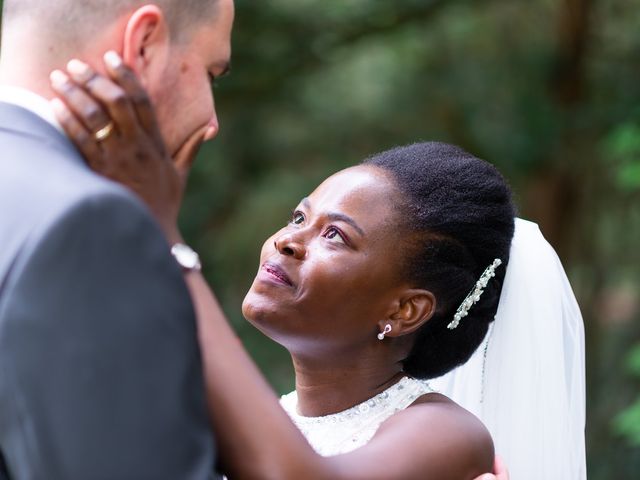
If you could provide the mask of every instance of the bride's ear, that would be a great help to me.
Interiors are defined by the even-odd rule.
[[[149,82],[153,82],[155,77],[162,74],[170,52],[170,30],[163,12],[159,7],[150,4],[138,8],[129,18],[125,27],[123,42],[123,60],[138,76],[144,86],[148,88]]]
[[[410,289],[405,291],[399,299],[393,312],[386,321],[380,323],[382,332],[386,324],[391,324],[392,329],[388,336],[393,337],[406,335],[414,332],[427,322],[434,315],[436,308],[436,299],[434,294],[428,290],[418,289]]]

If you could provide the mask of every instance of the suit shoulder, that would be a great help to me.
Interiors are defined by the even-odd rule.
[[[9,153],[0,164],[0,283],[21,253],[29,250],[54,231],[60,232],[60,226],[66,226],[66,232],[71,235],[85,231],[103,232],[113,238],[127,221],[131,227],[146,230],[157,236],[161,235],[147,208],[133,193],[121,186],[92,172],[75,152],[56,149],[47,150],[47,145],[22,139],[16,142],[25,144],[19,148],[12,144]]]
[[[91,197],[109,194],[128,198],[133,202],[137,199],[123,187],[91,171],[78,153],[71,145],[58,142],[48,142],[27,137],[13,135],[2,142],[3,160],[0,165],[0,230],[11,225],[3,225],[3,218],[7,219],[12,210],[25,223],[37,224],[59,214],[76,203],[85,201]]]

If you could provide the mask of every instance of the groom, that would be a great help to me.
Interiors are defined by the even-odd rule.
[[[233,9],[232,0],[156,0],[152,6],[138,0],[4,0],[0,70],[0,344],[0,479],[119,480],[208,479],[216,462],[214,441],[207,417],[193,308],[180,270],[198,267],[197,256],[185,246],[175,249],[175,260],[159,229],[144,206],[132,194],[91,172],[58,126],[46,99],[54,96],[49,85],[49,72],[64,65],[68,58],[80,58],[99,68],[103,52],[116,49],[138,74],[151,95],[167,145],[174,153],[199,131],[208,139],[216,135],[218,127],[209,80],[228,70]],[[94,126],[95,136],[104,140],[117,133],[108,125]]]

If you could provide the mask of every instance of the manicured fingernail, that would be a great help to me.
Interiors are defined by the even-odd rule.
[[[67,69],[71,74],[78,75],[83,75],[87,74],[89,68],[87,64],[77,59],[73,59],[67,63]]]
[[[117,68],[121,65],[122,61],[122,59],[118,53],[112,50],[105,53],[104,58],[105,63],[108,65],[112,68]]]
[[[51,72],[50,76],[50,80],[52,84],[54,87],[58,87],[63,85],[68,81],[68,77],[65,73],[60,70],[55,70]]]

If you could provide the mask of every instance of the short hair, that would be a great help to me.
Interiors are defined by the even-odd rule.
[[[409,233],[404,264],[399,266],[399,273],[415,287],[430,290],[436,297],[436,311],[432,318],[418,330],[411,351],[403,363],[404,372],[417,378],[435,378],[466,362],[481,343],[496,313],[514,231],[515,209],[510,188],[496,168],[456,146],[429,141],[387,150],[368,159],[363,163],[385,170],[395,182],[400,193],[396,203],[399,214],[398,228]],[[447,329],[457,309],[485,270],[498,257],[504,263],[496,271],[496,276],[490,280],[479,302],[473,306],[455,329]]]
[[[215,12],[218,0],[155,0],[151,2],[142,0],[4,0],[2,16],[3,28],[11,22],[20,18],[28,18],[41,19],[46,28],[56,33],[64,40],[71,42],[86,41],[96,30],[130,11],[149,3],[153,3],[163,10],[174,38],[179,40],[186,37],[190,29],[188,27],[203,19],[209,19]]]

